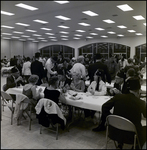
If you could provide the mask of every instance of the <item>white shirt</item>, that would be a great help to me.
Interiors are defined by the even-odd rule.
[[[22,71],[22,75],[31,75],[31,68],[30,70],[31,66],[31,62],[30,61],[26,61],[28,62],[23,63]]]
[[[70,71],[72,75],[73,72],[76,72],[80,74],[82,78],[84,78],[85,80],[86,76],[86,69],[84,65],[80,63],[75,63],[71,69]]]
[[[99,91],[96,91],[96,87],[97,83],[96,81],[92,81],[87,90],[88,94],[91,94],[90,91],[94,91],[94,95],[97,96],[102,96],[106,95],[107,91],[107,88],[105,83],[101,80],[99,83]]]

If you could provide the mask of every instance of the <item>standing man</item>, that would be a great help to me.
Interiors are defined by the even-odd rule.
[[[90,82],[94,81],[94,73],[95,73],[97,69],[102,69],[104,72],[104,76],[103,74],[102,79],[104,82],[108,81],[106,82],[111,83],[111,77],[109,72],[108,69],[107,65],[105,65],[105,64],[101,62],[102,57],[101,54],[98,53],[98,55],[97,53],[95,57],[96,61],[96,62],[89,65],[88,69],[88,73],[90,80]]]
[[[40,53],[38,52],[36,53],[35,54],[35,62],[34,60],[31,64],[31,74],[34,74],[39,76],[39,79],[36,85],[41,85],[42,83],[42,81],[40,80],[44,79],[45,75],[45,72],[42,62],[39,61]]]

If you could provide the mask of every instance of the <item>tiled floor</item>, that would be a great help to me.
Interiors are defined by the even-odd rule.
[[[22,120],[22,124],[18,126],[17,125],[15,121],[12,126],[11,124],[10,126],[10,111],[7,106],[6,106],[3,112],[2,111],[1,132],[1,149],[105,149],[105,136],[106,132],[105,131],[99,132],[93,132],[91,129],[98,125],[93,124],[93,120],[85,121],[87,120],[82,119],[78,122],[77,122],[70,127],[70,131],[64,131],[60,129],[59,131],[59,135],[58,140],[56,140],[55,135],[55,133],[49,131],[45,128],[44,127],[41,135],[38,128],[40,127],[34,114],[32,123],[32,127],[31,131],[29,131],[28,120]],[[115,148],[114,144],[111,140],[108,145],[108,149],[113,149]],[[5,81],[5,77],[1,77],[1,88]],[[130,148],[130,145],[125,145],[126,148]]]

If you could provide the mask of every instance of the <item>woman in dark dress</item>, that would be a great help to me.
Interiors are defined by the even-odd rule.
[[[45,88],[44,93],[44,98],[47,98],[53,101],[57,104],[59,104],[59,102],[66,103],[66,100],[63,94],[58,90],[57,89],[59,85],[59,81],[57,76],[52,76],[49,80],[48,82],[49,86]]]

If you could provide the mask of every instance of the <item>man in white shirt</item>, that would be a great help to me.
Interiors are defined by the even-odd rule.
[[[72,72],[76,72],[82,75],[81,76],[81,77],[84,81],[86,78],[86,69],[84,65],[83,66],[84,60],[84,56],[79,56],[77,59],[77,61],[73,66],[70,71],[72,75],[74,73]]]

